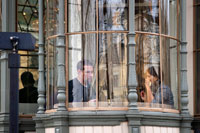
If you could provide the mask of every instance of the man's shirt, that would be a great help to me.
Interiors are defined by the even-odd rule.
[[[28,87],[25,87],[19,90],[19,103],[37,103],[38,96],[38,92],[36,87],[32,86]]]
[[[87,102],[92,99],[96,99],[94,98],[96,97],[94,91],[93,93],[90,87],[90,85],[86,86],[84,86],[79,82],[77,78],[74,79],[69,81],[69,102]]]

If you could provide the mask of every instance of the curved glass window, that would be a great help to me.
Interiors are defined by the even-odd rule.
[[[126,48],[127,44],[127,26],[128,18],[127,20],[128,13],[127,0],[94,0],[90,1],[86,0],[67,0],[68,17],[67,34],[67,43],[68,47],[67,51],[68,55],[68,86],[68,96],[69,108],[80,107],[82,108],[87,107],[103,108],[106,107],[122,107],[127,106],[127,85],[126,81],[127,75],[127,52]]]
[[[160,37],[155,35],[139,34],[136,37],[136,68],[138,84],[138,93],[139,99],[137,100],[141,103],[139,105],[143,107],[148,105],[148,106],[156,108],[178,109],[178,87],[179,89],[178,82],[179,79],[178,74],[178,69],[179,71],[178,64],[178,48],[179,44],[180,43],[175,40],[165,37]]]
[[[142,108],[149,107],[157,109],[159,108],[172,109],[178,109],[179,105],[178,101],[179,93],[179,41],[178,37],[179,37],[177,24],[179,21],[178,11],[179,1],[161,0],[137,0],[136,3],[135,22],[136,26],[135,28],[137,33],[135,38],[136,44],[136,71],[138,84],[137,88],[138,98],[138,105]]]
[[[127,61],[128,57],[127,50],[129,29],[128,24],[129,21],[128,16],[132,12],[128,12],[128,0],[65,0],[65,24],[66,46],[66,85],[67,107],[72,110],[97,109],[104,110],[111,109],[127,109],[128,103],[127,97],[128,93],[127,76]],[[135,38],[136,46],[135,56],[136,60],[136,75],[138,84],[137,88],[138,98],[138,104],[141,109],[148,107],[157,108],[178,109],[179,105],[178,101],[179,87],[179,38],[178,30],[179,16],[178,11],[179,1],[161,0],[135,0],[135,26],[136,34]],[[49,109],[56,107],[56,75],[56,37],[56,30],[51,26],[57,26],[58,17],[54,18],[57,14],[55,7],[51,5],[58,3],[52,0],[47,3],[48,8],[47,25],[52,28],[47,28],[48,34],[47,38],[48,42],[47,49],[47,62],[48,66],[47,71],[48,101]],[[48,32],[51,29],[55,31]],[[54,20],[54,25],[51,24]]]
[[[138,31],[149,32],[154,33],[158,33],[175,37],[179,38],[178,37],[178,32],[177,32],[179,27],[177,27],[177,24],[179,21],[178,17],[179,18],[178,14],[179,10],[179,1],[162,0],[136,0],[135,15],[135,23],[136,25],[135,30]]]

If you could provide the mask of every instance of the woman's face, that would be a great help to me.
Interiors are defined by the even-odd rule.
[[[148,72],[146,72],[145,77],[145,83],[155,83],[153,82],[157,81],[157,77],[155,77]]]

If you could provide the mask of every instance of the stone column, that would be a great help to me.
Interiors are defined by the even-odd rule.
[[[180,84],[181,94],[181,115],[182,117],[181,128],[180,132],[183,133],[187,133],[191,132],[191,123],[192,119],[189,113],[188,108],[188,92],[187,75],[187,50],[186,33],[186,0],[181,0],[181,34],[181,41],[180,54],[181,58],[180,69],[180,77],[181,77],[180,81],[181,85]]]
[[[38,99],[38,103],[39,107],[38,108],[38,112],[36,113],[41,114],[43,114],[45,110],[45,90],[44,73],[44,42],[43,37],[44,39],[43,32],[43,0],[39,0],[39,44],[38,42],[39,48],[38,54],[39,58],[39,72],[38,89],[38,95],[39,93]]]
[[[0,86],[1,84],[0,90],[1,88],[0,99],[0,132],[9,132],[9,104],[6,103],[9,103],[10,93],[10,78],[9,74],[10,72],[8,68],[8,52],[6,51],[0,51],[0,67],[1,71],[0,73],[1,77]],[[16,0],[2,0],[1,11],[2,9],[2,32],[15,32],[16,20]]]
[[[38,111],[35,118],[34,118],[36,125],[36,132],[39,133],[44,133],[45,131],[44,124],[41,118],[42,118],[43,115],[45,115],[45,88],[44,73],[44,47],[43,24],[43,5],[44,1],[43,0],[39,0],[39,44],[38,42],[39,48],[38,54],[39,62],[39,72],[38,89]]]
[[[65,5],[64,1],[66,0],[59,0],[59,5],[58,10],[59,8],[58,21],[58,34],[56,47],[57,55],[57,85],[58,93],[57,97],[58,101],[58,108],[56,113],[54,115],[53,113],[54,121],[54,126],[56,127],[55,132],[63,133],[67,133],[69,132],[68,125],[68,113],[66,107],[66,85],[65,80],[66,82],[65,71],[65,43],[64,18],[65,13],[64,10]]]
[[[128,43],[128,88],[129,92],[128,96],[129,104],[129,109],[127,115],[127,116],[129,123],[129,133],[140,133],[140,117],[137,106],[137,97],[138,99],[137,93],[136,86],[137,88],[136,71],[135,53],[135,44],[136,46],[135,39],[135,18],[134,20],[135,14],[135,0],[129,0],[129,26]]]
[[[58,35],[57,39],[56,50],[58,54],[57,55],[57,74],[58,72],[57,81],[57,85],[58,93],[57,97],[58,101],[58,110],[56,111],[66,111],[66,85],[65,80],[66,82],[65,73],[65,44],[64,23],[64,4],[64,0],[59,0],[59,7],[58,22],[59,20],[58,29]]]

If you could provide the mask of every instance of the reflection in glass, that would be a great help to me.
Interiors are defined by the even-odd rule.
[[[55,104],[57,103],[57,92],[56,83],[57,81],[55,77],[57,77],[57,73],[56,62],[57,61],[56,58],[56,49],[55,47],[56,43],[56,39],[52,39],[47,41],[48,44],[46,48],[48,52],[48,56],[46,56],[46,60],[48,65],[47,66],[47,78],[48,76],[47,83],[47,87],[48,89],[47,94],[49,102],[47,103],[50,103],[46,106],[49,108],[55,108]]]
[[[67,37],[68,70],[68,82],[69,107],[122,107],[126,106],[127,100],[127,38],[127,34],[123,33],[107,33],[113,31],[124,31],[128,30],[128,13],[127,0],[98,0],[98,9],[96,9],[96,0],[74,0],[76,1],[68,0],[68,24],[67,22],[68,32],[85,32],[81,34],[71,33]],[[136,67],[137,73],[139,102],[145,101],[145,102],[157,107],[178,108],[178,94],[177,57],[177,42],[166,38],[161,38],[158,36],[143,34],[137,34],[135,39],[136,43]],[[175,13],[172,18],[169,18],[170,14],[170,10],[176,11],[176,5],[168,0],[161,3],[161,14],[159,14],[159,0],[136,0],[136,5],[135,26],[137,31],[142,31],[154,33],[159,33],[161,30],[163,34],[176,36],[176,25],[170,29],[170,25],[176,23]],[[79,66],[80,61],[89,62],[91,63],[82,63],[81,69]],[[159,20],[159,16],[164,15],[163,21]],[[141,92],[147,96],[146,98],[141,97]],[[147,73],[149,68],[152,68],[154,75],[151,71]],[[88,101],[93,100],[94,98],[97,102],[92,103]],[[90,31],[94,31],[97,33],[93,35]],[[82,89],[71,89],[76,87]],[[96,14],[98,11],[98,17]],[[161,26],[160,22],[163,22]],[[147,77],[151,77],[148,80]],[[87,90],[93,90],[92,92]],[[85,96],[89,96],[86,99]]]
[[[179,9],[178,5],[179,6],[178,4],[177,6],[177,1],[173,0],[174,1],[171,1],[168,3],[169,7],[169,12],[168,17],[166,16],[169,20],[168,21],[169,23],[164,26],[164,28],[168,28],[168,35],[173,36],[177,38],[178,38],[177,29],[178,28],[177,23],[179,20],[178,14],[179,16],[177,9]],[[167,10],[167,7],[162,7],[166,10]]]
[[[195,34],[196,48],[199,49],[200,49],[200,33],[199,35],[200,27],[200,16],[199,12],[200,10],[200,6],[195,6],[196,13],[194,14],[196,15],[195,18],[195,30],[196,34]]]
[[[20,97],[20,94],[19,95],[19,99],[21,102],[19,104],[19,114],[33,114],[37,112],[38,104],[37,106],[37,102],[38,94],[37,96],[38,91],[37,93],[38,79],[38,70],[36,69],[29,69],[28,67],[26,68],[20,68],[19,71],[19,79],[23,78],[21,77],[24,72],[29,72],[33,75],[32,76],[28,75],[28,77],[25,77],[24,85],[25,84],[27,85],[23,86],[22,81],[23,80],[20,80],[19,85],[19,90],[20,88],[19,93],[20,93],[21,89],[25,87],[25,88],[30,86],[32,89],[33,93],[31,94],[26,94],[30,91],[23,91]],[[27,82],[27,81],[31,81],[32,83]],[[31,78],[28,78],[29,77]]]
[[[37,103],[38,94],[37,90],[38,76],[38,60],[37,45],[36,43],[36,48],[34,52],[21,51],[17,52],[21,55],[20,60],[19,78],[22,81],[19,81],[19,114],[35,114],[37,111],[38,106]],[[37,42],[38,38],[38,10],[38,0],[17,0],[17,31],[20,32],[28,32],[32,34],[36,39]],[[0,9],[1,7],[1,0],[0,1]],[[1,9],[0,11],[0,17],[1,15]],[[22,77],[20,76],[23,75]]]
[[[19,102],[22,103],[37,103],[38,94],[37,89],[34,85],[35,81],[33,77],[33,74],[31,72],[27,71],[26,71],[22,73],[21,76],[21,81],[23,85],[23,89],[22,87],[19,91]]]
[[[173,108],[174,104],[173,95],[169,86],[165,85],[159,77],[159,76],[156,71],[154,67],[155,66],[151,66],[145,71],[144,78],[144,90],[141,91],[141,99],[145,102],[151,103],[162,104],[171,105]]]
[[[99,0],[99,30],[127,30],[127,20],[128,16],[127,0]]]
[[[17,25],[18,23],[17,31],[20,32],[30,32],[36,39],[37,41],[38,39],[38,34],[39,28],[38,23],[39,25],[38,16],[38,0],[18,0],[17,3]]]
[[[99,71],[99,101],[100,106],[107,106],[102,104],[105,103],[109,104],[110,102],[115,106],[124,106],[122,102],[127,102],[127,97],[126,99],[127,93],[127,85],[126,81],[127,71],[127,49],[126,51],[127,43],[127,38],[126,34],[120,33],[115,33],[111,34],[99,34]],[[116,105],[113,104],[117,103],[116,104]]]
[[[20,66],[22,67],[37,68],[38,68],[38,57],[37,52],[31,52],[23,51],[19,51],[20,57]]]
[[[47,23],[46,28],[46,35],[49,36],[55,35],[57,32],[58,22],[57,17],[58,19],[57,15],[58,17],[58,10],[59,12],[58,7],[58,0],[48,0],[47,3],[47,10],[45,11],[47,11],[46,15],[47,13],[47,18],[45,23]]]
[[[94,105],[96,105],[96,69],[95,65],[96,57],[96,35],[94,34],[82,34],[78,35],[73,35],[69,36],[69,48],[68,46],[69,54],[69,78],[68,88],[69,92],[68,91],[69,98],[69,107],[86,107],[90,105],[90,104]]]
[[[200,0],[195,0],[195,4],[196,4],[200,3]]]
[[[159,13],[158,0],[136,0],[135,15],[135,30],[137,31],[141,31],[150,32],[159,33]]]
[[[200,97],[200,59],[199,61],[200,57],[200,52],[197,52],[196,55],[196,94],[195,92],[196,96],[196,102],[195,100],[196,104],[196,111],[195,109],[196,113],[196,114],[200,114],[200,101],[199,103]]]
[[[170,0],[161,0],[160,6],[162,7],[160,7],[161,11],[161,17],[162,15],[161,22],[161,33],[167,35],[169,35],[170,31],[170,26],[169,28],[170,24],[170,19],[169,15],[170,11],[169,12],[170,8]],[[176,13],[175,11],[174,15]]]
[[[96,19],[96,0],[68,0],[68,32],[79,32],[92,31],[96,30],[96,23],[95,25]]]
[[[138,99],[139,102],[153,103],[157,104],[159,108],[164,106],[166,108],[178,108],[178,81],[177,72],[178,74],[177,65],[178,61],[177,60],[177,42],[166,38],[161,38],[161,46],[159,40],[160,40],[158,36],[147,35],[143,34],[137,34],[136,37],[136,71],[137,75],[138,85],[137,89],[139,98]]]
[[[179,81],[178,72],[180,71],[179,69],[180,65],[179,67],[179,61],[178,57],[179,59],[178,53],[179,55],[179,42],[175,41],[177,40],[168,39],[170,43],[169,46],[169,52],[170,58],[169,56],[170,60],[169,63],[170,63],[168,71],[166,74],[170,75],[168,76],[169,80],[169,84],[167,84],[171,89],[173,94],[174,100],[174,108],[177,109],[178,109],[179,103],[178,104],[179,100],[178,102],[179,92],[178,93],[179,89]],[[165,78],[165,75],[162,76]]]
[[[69,93],[69,103],[73,102],[73,107],[78,104],[75,103],[74,102],[95,102],[96,100],[96,93],[95,86],[93,86],[93,85],[95,81],[93,75],[94,74],[93,67],[94,67],[91,61],[85,59],[80,61],[77,64],[77,77],[69,81],[68,85]]]
[[[137,87],[138,93],[139,97],[140,96],[140,89],[141,91],[144,87],[144,77],[143,77],[145,72],[150,66],[154,66],[155,69],[158,75],[159,68],[160,56],[159,36],[147,35],[141,34],[137,34],[136,37],[136,57],[135,55],[136,61],[136,69],[138,84],[138,89]],[[141,97],[138,98],[139,103],[141,101],[142,101]]]

